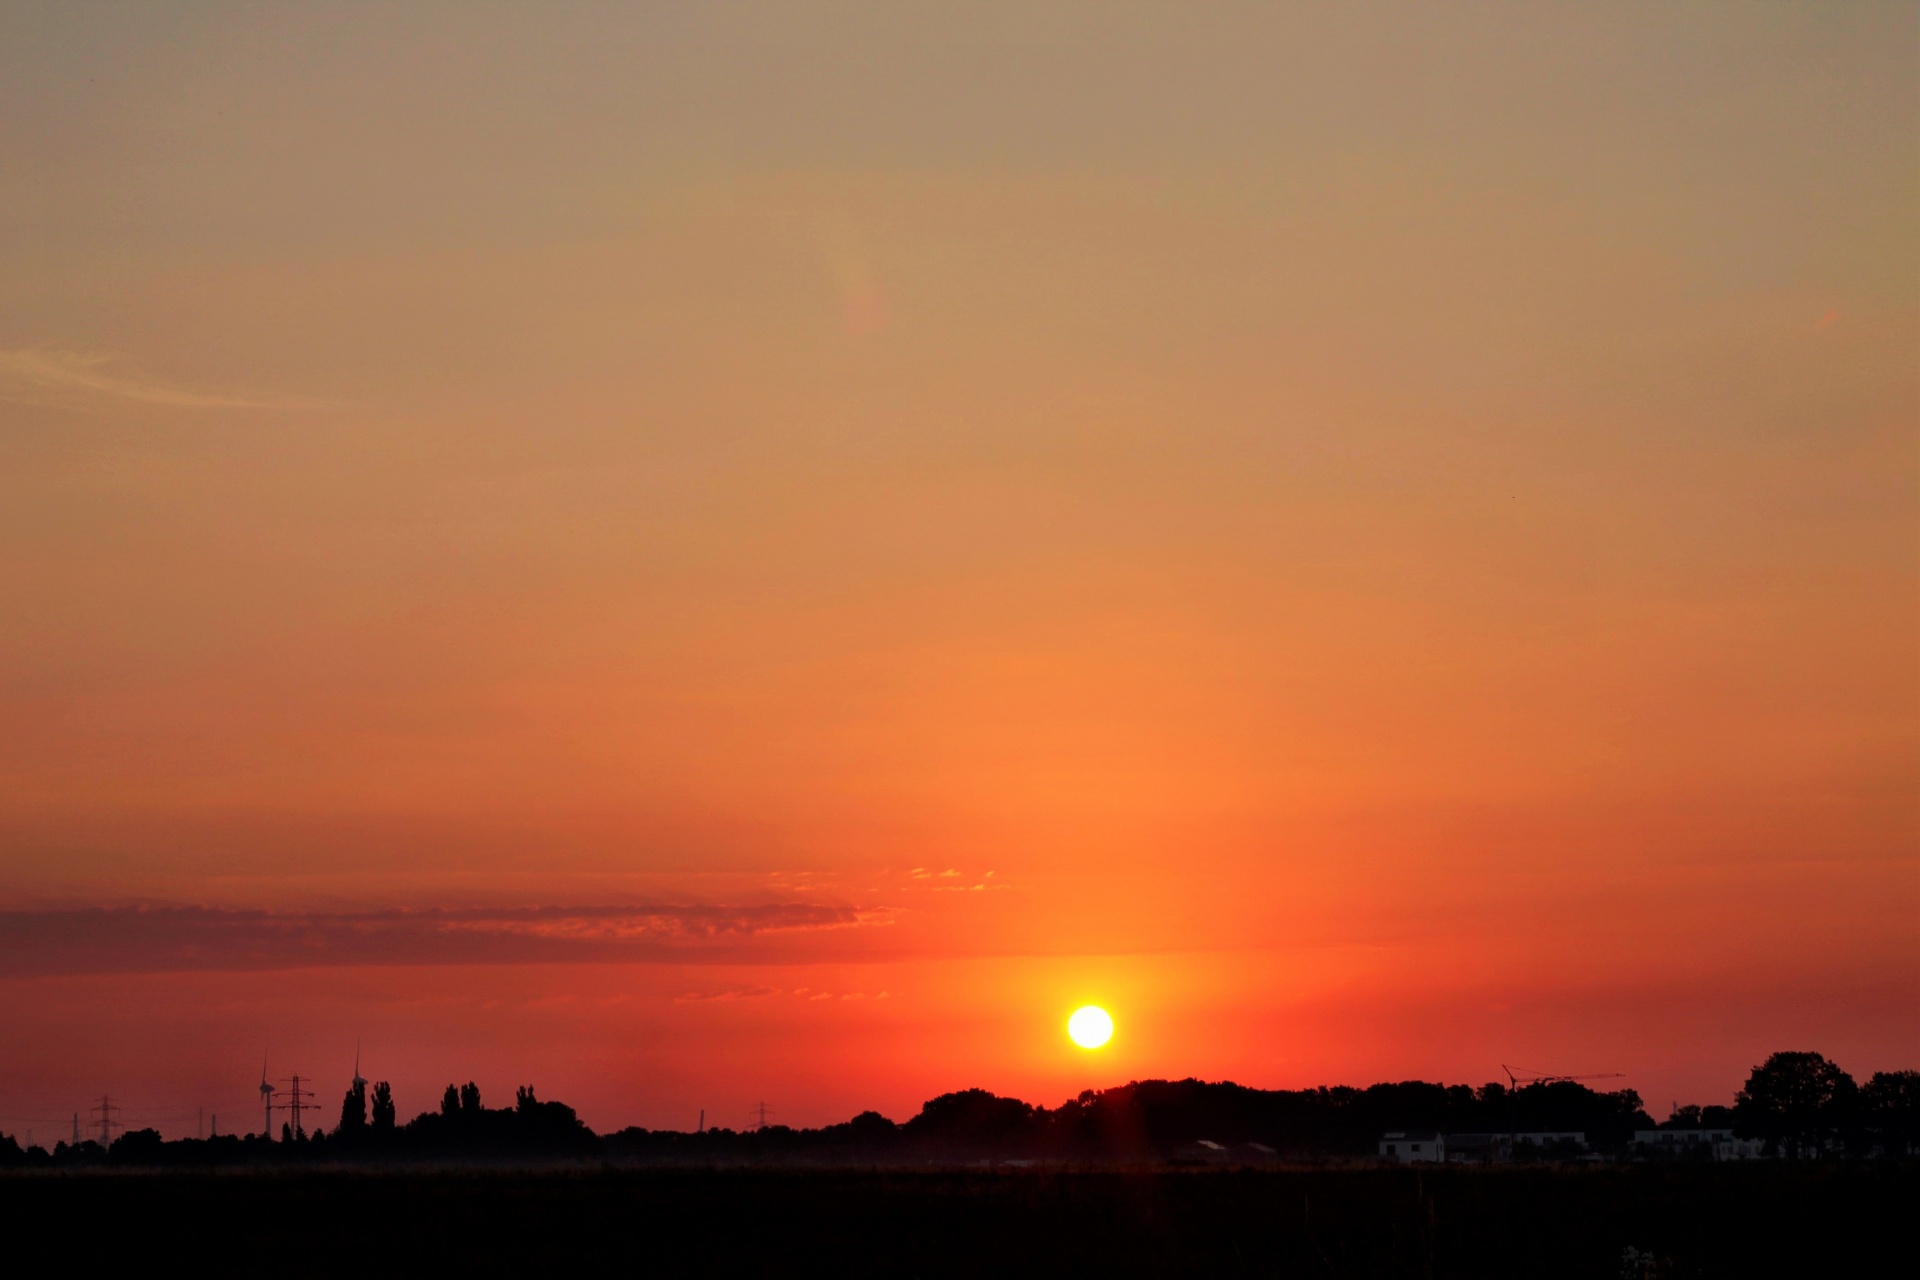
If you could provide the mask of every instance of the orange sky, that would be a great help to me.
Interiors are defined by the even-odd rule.
[[[470,1075],[496,1098],[529,1079],[598,1125],[738,1123],[757,1100],[804,1124],[978,1084],[1045,1102],[1140,1075],[1195,1075],[1274,1087],[1412,1077],[1485,1082],[1508,1064],[1621,1073],[1652,1102],[1723,1101],[1768,1050],[1818,1048],[1859,1073],[1920,1063],[1920,152],[1920,22],[1911,6],[1454,7],[728,6],[543,6],[9,7],[0,18],[0,1005],[0,1128],[46,1132],[104,1090],[170,1132],[249,1109],[259,1054],[343,1088],[356,1036],[408,1113]],[[1065,1013],[1091,999],[1115,1011],[1114,1045],[1090,1056],[1065,1042]]]

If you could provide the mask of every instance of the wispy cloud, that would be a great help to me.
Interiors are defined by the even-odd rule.
[[[778,995],[779,991],[774,987],[737,985],[710,991],[689,991],[676,998],[680,1002],[705,1002],[718,1001],[723,1002],[766,998]]]
[[[773,959],[766,942],[771,936],[885,924],[892,918],[886,911],[806,903],[780,903],[754,906],[684,905],[298,912],[177,906],[0,911],[0,977],[95,973],[287,969],[320,966],[736,961]]]
[[[119,368],[120,358],[107,354],[34,347],[0,351],[0,398],[33,403],[71,403],[85,399],[110,398],[166,407],[200,409],[317,409],[327,407],[321,402],[218,390],[186,388],[135,375]]]
[[[879,1000],[889,999],[890,993],[886,991],[871,994],[863,991],[839,992],[817,991],[804,986],[785,991],[781,989],[763,985],[734,985],[717,989],[688,991],[675,998],[680,1003],[725,1002],[762,999],[783,996],[807,1002]]]

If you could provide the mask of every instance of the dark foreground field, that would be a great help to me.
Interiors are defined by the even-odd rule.
[[[1920,1197],[1920,1166],[1873,1164],[1398,1170],[881,1172],[712,1170],[25,1174],[0,1177],[0,1234],[14,1275],[163,1265],[214,1274],[335,1275],[396,1274],[844,1275],[967,1276],[992,1274],[1569,1277],[1869,1274],[1894,1255]]]

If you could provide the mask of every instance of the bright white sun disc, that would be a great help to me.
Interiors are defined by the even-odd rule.
[[[1113,1020],[1106,1011],[1096,1006],[1085,1006],[1075,1011],[1068,1020],[1068,1033],[1071,1040],[1080,1047],[1090,1049],[1101,1047],[1109,1041],[1113,1032]]]

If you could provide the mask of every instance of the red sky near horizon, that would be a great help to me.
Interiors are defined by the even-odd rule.
[[[330,1108],[361,1052],[409,1115],[471,1077],[492,1100],[529,1081],[600,1127],[741,1124],[753,1104],[808,1125],[977,1085],[1044,1104],[1133,1078],[1199,1076],[1267,1087],[1615,1071],[1650,1104],[1725,1101],[1767,1051],[1817,1048],[1859,1075],[1920,1063],[1920,534],[1920,18],[1911,6],[1680,5],[1658,11],[1187,6],[251,7],[11,8],[0,14],[0,1036],[0,1130],[56,1138],[104,1092],[170,1134],[253,1125],[257,1073],[313,1075]],[[1092,1054],[1067,1043],[1066,1014],[1091,1001],[1114,1012],[1115,1041]]]

